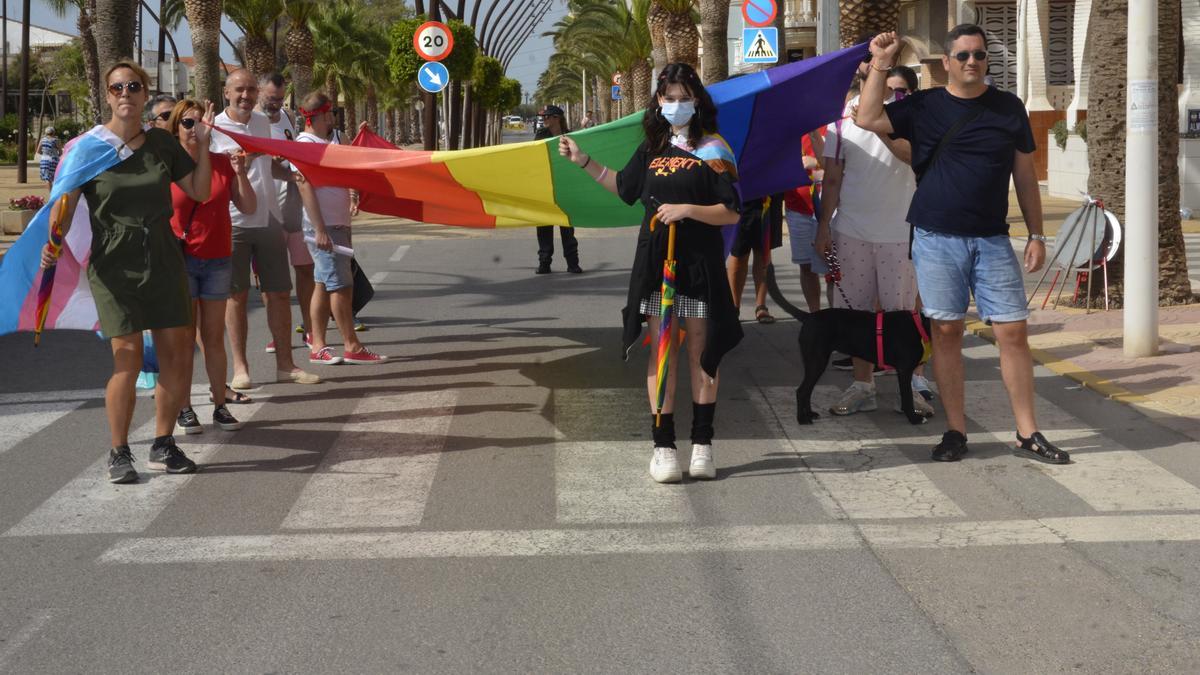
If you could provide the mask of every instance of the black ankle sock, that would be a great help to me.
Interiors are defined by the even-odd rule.
[[[716,403],[702,404],[693,402],[693,415],[691,433],[692,443],[702,445],[711,445],[713,434],[713,423]]]
[[[168,446],[173,442],[173,435],[167,435],[155,437],[152,445],[152,449],[155,449]]]
[[[128,452],[131,450],[127,444],[125,445],[116,446],[111,449],[111,453],[118,454],[124,451]]]
[[[674,449],[676,438],[673,413],[665,413],[661,415],[661,423],[656,425],[656,416],[652,414],[651,417],[652,435],[654,440],[655,447],[668,447]]]

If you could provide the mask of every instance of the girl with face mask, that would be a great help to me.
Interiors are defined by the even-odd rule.
[[[670,222],[677,222],[675,252],[677,262],[673,333],[670,338],[671,364],[679,364],[678,329],[686,331],[687,356],[693,397],[691,438],[693,446],[687,473],[696,480],[716,477],[712,442],[720,360],[743,337],[725,272],[722,227],[738,222],[739,199],[735,190],[736,163],[728,144],[717,133],[717,109],[691,65],[670,63],[659,75],[656,92],[643,117],[644,140],[622,170],[614,172],[583,151],[568,134],[560,138],[559,151],[608,190],[630,204],[640,200],[646,209],[637,242],[624,317],[623,344],[626,359],[637,342],[643,323],[648,324],[651,346],[646,378],[654,449],[650,465],[650,476],[659,483],[680,482],[683,476],[675,444],[674,395],[677,365],[670,367],[661,424],[655,424],[656,392],[656,358],[659,336],[660,290]],[[651,231],[650,222],[656,214],[661,225]]]

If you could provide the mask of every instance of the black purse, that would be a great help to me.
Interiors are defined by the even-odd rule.
[[[374,294],[374,289],[370,281],[365,273],[354,258],[351,258],[351,264],[353,280],[352,301],[352,312],[356,315],[370,302]]]

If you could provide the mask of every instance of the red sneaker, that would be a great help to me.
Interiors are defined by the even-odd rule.
[[[265,349],[265,353],[272,354],[276,353],[276,348],[274,340],[269,341],[267,344]]]
[[[334,355],[331,347],[327,346],[316,352],[310,352],[310,363],[328,365],[336,365],[343,362],[343,358]]]
[[[311,333],[304,333],[303,337],[303,341],[305,345],[311,349],[312,345],[312,338]]]
[[[387,356],[377,354],[364,347],[361,351],[355,352],[345,351],[343,357],[343,361],[348,364],[372,364],[383,363],[389,360]]]

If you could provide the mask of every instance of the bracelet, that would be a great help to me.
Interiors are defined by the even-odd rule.
[[[872,60],[869,64],[872,69],[876,71],[886,73],[890,71],[890,68],[882,68],[876,67]]]
[[[1044,243],[1047,241],[1047,237],[1043,234],[1028,234],[1028,241],[1039,241]]]
[[[590,155],[589,155],[585,164],[580,166],[581,169],[586,169],[586,168],[590,163],[591,159]]]
[[[607,166],[605,166],[595,180],[599,183],[602,182],[608,173],[609,170]]]

